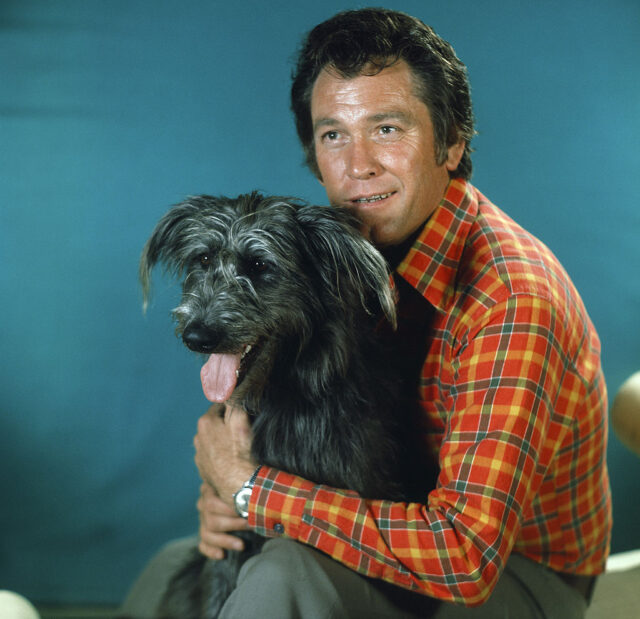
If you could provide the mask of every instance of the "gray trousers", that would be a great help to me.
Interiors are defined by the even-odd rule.
[[[336,619],[361,618],[510,619],[576,619],[585,617],[587,605],[582,595],[563,582],[555,573],[519,555],[511,556],[489,600],[483,606],[471,608],[443,602],[362,576],[314,549],[290,540],[279,538],[268,541],[260,554],[247,562],[241,571],[237,588],[224,606],[221,616],[226,619]],[[172,542],[163,548],[149,563],[133,586],[122,608],[123,614],[136,619],[147,619],[152,617],[169,581],[197,542],[195,536]]]

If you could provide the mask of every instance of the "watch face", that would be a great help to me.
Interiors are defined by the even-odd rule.
[[[251,495],[252,491],[252,488],[242,487],[234,496],[234,501],[236,510],[239,515],[245,518],[249,517],[248,516],[248,509]]]

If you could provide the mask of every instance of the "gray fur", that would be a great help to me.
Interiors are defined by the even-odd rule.
[[[380,325],[384,316],[395,328],[395,307],[386,262],[376,249],[361,236],[351,215],[340,209],[308,205],[294,198],[264,197],[255,192],[237,198],[194,196],[171,209],[158,223],[143,252],[139,270],[146,305],[149,296],[151,271],[156,263],[163,263],[170,272],[183,279],[183,297],[174,312],[178,333],[190,348],[202,353],[239,352],[249,343],[254,346],[232,397],[251,415],[253,434],[252,452],[257,461],[319,483],[355,490],[365,497],[404,500],[409,496],[410,469],[415,466],[410,455],[407,420],[400,417],[401,382],[387,336],[393,330]],[[163,603],[161,616],[214,617],[233,587],[240,564],[261,547],[261,538],[247,533],[248,549],[217,562],[198,556],[175,579]]]

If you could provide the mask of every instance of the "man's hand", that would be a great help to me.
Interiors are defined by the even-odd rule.
[[[237,515],[234,508],[230,507],[221,500],[209,484],[204,481],[201,487],[201,493],[197,505],[200,517],[200,527],[199,532],[200,538],[199,549],[201,553],[212,559],[223,559],[225,550],[242,550],[244,546],[243,542],[239,537],[229,534],[230,531],[245,530],[249,528],[245,519]]]
[[[236,514],[233,502],[233,495],[252,475],[257,465],[250,456],[251,442],[251,432],[246,413],[240,409],[227,406],[222,416],[220,405],[214,405],[198,420],[198,431],[194,439],[195,452],[195,461],[203,481],[198,507],[200,514],[200,549],[203,554],[215,559],[222,558],[225,549],[236,549],[239,538],[229,535],[228,531],[247,529],[247,522]]]
[[[257,465],[251,458],[251,431],[246,414],[243,410],[226,405],[223,416],[220,405],[214,405],[198,420],[198,430],[194,439],[195,461],[202,479],[213,487],[220,498],[229,506],[233,508],[233,495],[252,475]]]

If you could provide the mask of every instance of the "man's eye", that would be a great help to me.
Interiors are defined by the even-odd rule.
[[[322,135],[322,140],[327,141],[334,141],[338,139],[339,135],[340,134],[336,131],[329,131]]]
[[[387,135],[390,134],[397,132],[397,128],[392,126],[382,126],[380,129],[380,133]]]

